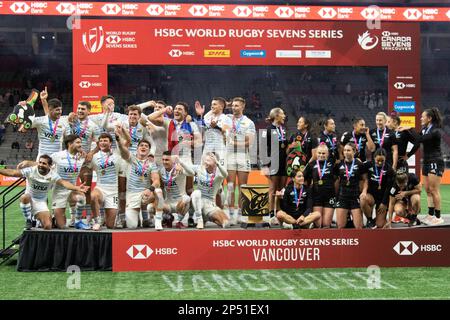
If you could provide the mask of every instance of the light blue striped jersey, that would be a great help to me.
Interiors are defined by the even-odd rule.
[[[79,173],[82,166],[84,162],[85,158],[80,155],[79,153],[75,155],[70,154],[67,150],[64,150],[51,155],[52,160],[56,167],[56,171],[61,178],[70,182],[75,185]],[[63,186],[56,185],[54,190],[65,190]]]
[[[204,136],[204,151],[203,149],[204,154],[208,152],[217,152],[221,156],[223,156],[226,149],[225,141],[224,139],[224,135],[221,130],[211,127],[211,122],[214,120],[220,128],[224,128],[225,125],[230,128],[232,127],[232,123],[231,119],[224,114],[222,114],[218,117],[210,113],[204,117],[204,121],[206,126]]]
[[[94,121],[94,123],[98,125],[101,133],[105,132],[110,134],[111,135],[113,139],[112,144],[112,149],[116,149],[117,147],[114,130],[114,127],[115,123],[122,123],[120,124],[128,123],[128,116],[124,114],[114,112],[109,116],[108,123],[105,125],[108,127],[104,128],[103,126],[103,122],[105,115],[106,117],[105,113],[102,113],[94,115],[90,115],[89,118]]]
[[[198,188],[201,191],[202,197],[215,202],[215,197],[220,188],[225,177],[223,177],[220,171],[216,166],[215,172],[211,173],[207,172],[204,166],[194,165],[193,169],[196,174],[197,178]]]
[[[245,115],[244,114],[241,118],[235,119],[233,115],[228,114],[227,116],[229,117],[232,123],[231,128],[228,132],[227,143],[227,153],[235,153],[244,154],[248,153],[248,148],[242,147],[240,146],[235,148],[234,144],[228,143],[232,140],[235,140],[240,143],[244,143],[246,135],[255,135],[256,131],[254,122]]]
[[[44,116],[40,117],[37,117],[33,120],[32,127],[37,129],[39,142],[38,155],[42,155],[45,154],[50,156],[52,154],[60,151],[62,148],[63,135],[66,130],[67,120],[66,122],[67,117],[62,117],[55,121],[50,120],[48,116]]]
[[[163,183],[166,196],[166,200],[170,202],[176,202],[180,201],[183,195],[186,195],[186,173],[184,169],[182,173],[176,175],[174,167],[168,172],[162,165],[159,170],[160,175]]]
[[[102,151],[98,151],[93,157],[92,162],[87,166],[96,171],[97,177],[97,186],[110,189],[118,187],[118,176],[119,168],[118,161],[120,158],[118,151],[106,153]]]
[[[137,149],[139,141],[140,141],[145,138],[150,142],[150,139],[147,138],[148,132],[147,133],[147,128],[143,126],[139,123],[135,126],[130,128],[129,123],[125,123],[124,128],[129,131],[128,132],[131,138],[131,144],[129,148],[129,150],[132,154],[136,154]]]
[[[25,193],[31,196],[32,199],[40,201],[47,201],[47,198],[52,186],[61,178],[58,174],[54,169],[50,170],[47,175],[43,176],[38,172],[37,165],[32,167],[28,167],[21,170],[20,171],[23,176],[26,177],[26,189]]]
[[[127,175],[127,191],[134,192],[141,192],[145,189],[147,189],[152,185],[151,177],[151,173],[158,172],[158,168],[154,162],[149,160],[139,160],[135,155],[131,153],[128,161],[130,164],[129,169]]]
[[[92,142],[97,140],[101,132],[100,127],[89,117],[82,121],[78,120],[72,124],[68,123],[66,129],[66,135],[72,134],[76,134],[77,136],[81,138],[82,145],[82,149],[87,153],[91,150]]]

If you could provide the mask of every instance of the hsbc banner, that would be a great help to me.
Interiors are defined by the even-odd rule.
[[[73,48],[74,84],[78,84],[80,72],[78,68],[89,71],[80,66],[96,65],[100,62],[106,65],[122,64],[163,65],[268,65],[379,66],[388,67],[389,81],[389,112],[394,108],[394,101],[420,101],[420,32],[418,23],[381,23],[381,29],[368,29],[365,22],[257,21],[230,21],[148,20],[121,20],[120,24],[112,20],[83,20],[80,29],[73,29]],[[84,92],[74,85],[74,104],[81,99],[79,94]],[[107,87],[103,86],[100,95],[108,93]],[[419,116],[419,111],[417,107],[413,115]]]
[[[108,86],[107,81],[107,65],[81,65],[74,69],[74,74],[73,93],[76,98],[74,101],[74,108],[79,101],[89,101],[92,106],[91,113],[93,114],[102,112],[100,103],[100,99],[107,91]]]
[[[384,267],[413,267],[450,266],[450,229],[420,229],[401,230],[253,230],[197,231],[175,232],[121,232],[113,233],[113,271],[185,270],[264,269],[289,268],[323,268],[366,267],[373,265]]]
[[[450,21],[450,8],[446,7],[395,7],[361,6],[357,7],[351,6],[290,6],[268,5],[251,5],[194,3],[149,3],[99,2],[81,1],[77,2],[57,1],[0,1],[0,14],[29,15],[47,15],[66,16],[71,15],[90,16],[125,17],[153,17],[176,18],[199,18],[260,19],[294,20],[294,19],[311,20],[345,20],[349,21],[360,20],[398,21]]]

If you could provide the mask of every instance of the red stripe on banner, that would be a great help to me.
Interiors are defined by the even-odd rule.
[[[214,4],[201,3],[197,4],[177,3],[147,3],[103,2],[37,1],[0,1],[0,14],[25,15],[54,15],[58,16],[78,15],[82,16],[157,17],[186,18],[196,18],[203,19],[208,18],[243,19],[310,20],[341,20],[346,21],[359,20],[402,21],[450,21],[450,7],[383,7],[371,6],[365,7],[343,6],[290,6],[268,5]]]
[[[450,229],[423,229],[389,230],[243,230],[164,232],[113,232],[113,271],[181,270],[267,269],[288,268],[322,268],[367,267],[371,265],[382,267],[423,267],[450,266]]]

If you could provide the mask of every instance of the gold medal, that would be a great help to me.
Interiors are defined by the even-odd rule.
[[[55,140],[55,136],[52,136],[50,139],[51,142],[54,142]]]
[[[102,171],[101,169],[101,174],[104,175],[105,175],[106,171],[103,169]]]
[[[144,175],[141,175],[140,179],[142,180],[140,181],[144,181],[145,177]]]
[[[285,149],[283,148],[285,148],[285,144],[283,142],[281,145],[281,148]]]
[[[323,180],[320,179],[318,182],[319,185],[323,185]]]
[[[381,185],[379,185],[378,188],[378,190],[381,190]]]
[[[350,186],[350,181],[347,181],[346,186]]]

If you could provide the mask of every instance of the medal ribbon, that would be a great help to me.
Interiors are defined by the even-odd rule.
[[[381,148],[383,147],[386,130],[386,126],[383,131],[383,134],[381,140],[380,137],[379,129],[377,127],[377,136],[380,147]]]
[[[75,155],[75,161],[73,167],[72,166],[70,158],[70,155],[68,151],[67,152],[66,156],[68,161],[69,167],[73,169],[73,173],[76,173],[77,171],[77,166],[78,154]]]
[[[352,133],[354,141],[357,147],[358,152],[360,151],[362,139],[362,135],[359,139],[359,143],[357,140],[355,135],[355,131],[352,132]]]
[[[323,177],[326,169],[327,164],[327,160],[324,161],[324,164],[322,170],[321,170],[319,162],[319,160],[316,160],[317,168],[319,176],[319,178],[321,181]]]
[[[344,160],[344,164],[346,172],[347,181],[349,182],[349,181],[354,169],[355,159],[355,157],[352,162],[351,168],[350,169],[350,173],[347,166],[345,162]]]
[[[53,123],[49,116],[48,118],[48,119],[50,134],[54,137],[56,136],[56,132],[59,121],[59,120],[58,118],[55,122],[55,125],[53,129]]]
[[[303,192],[303,184],[300,191],[300,198],[298,195],[297,190],[294,184],[294,200],[296,204],[296,208],[298,209],[300,202]]]
[[[382,165],[381,171],[379,174],[378,169],[375,163],[375,166],[374,166],[376,174],[379,178],[378,184],[381,189],[381,187],[383,176],[384,169],[385,163],[384,161],[383,163],[383,167]]]

